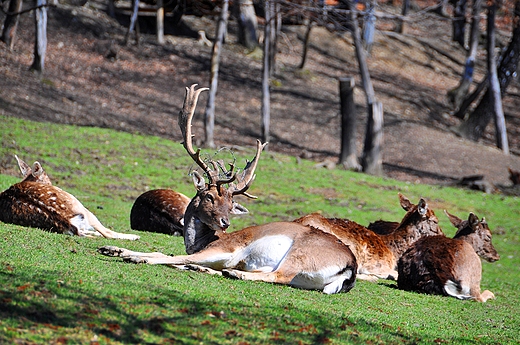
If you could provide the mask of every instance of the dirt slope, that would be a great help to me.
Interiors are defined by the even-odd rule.
[[[17,44],[12,52],[0,42],[0,114],[41,121],[113,128],[119,130],[157,135],[180,142],[180,136],[175,117],[181,105],[185,86],[195,83],[205,87],[209,84],[209,61],[212,48],[197,41],[197,31],[202,28],[210,39],[215,33],[212,19],[185,16],[181,28],[167,28],[165,46],[155,44],[153,35],[143,35],[140,46],[121,47],[125,31],[118,21],[109,17],[97,7],[88,4],[82,7],[60,6],[49,12],[47,57],[45,72],[42,77],[28,71],[32,58],[34,28],[32,15],[22,15]],[[384,107],[384,168],[386,176],[412,182],[440,184],[451,183],[464,176],[482,173],[489,182],[509,185],[507,167],[520,170],[520,96],[518,81],[513,82],[503,100],[512,154],[506,156],[494,147],[493,125],[489,126],[482,141],[478,143],[468,142],[457,137],[449,130],[459,122],[450,115],[450,108],[446,100],[446,92],[457,85],[464,58],[464,50],[450,40],[449,22],[433,15],[428,15],[408,26],[403,36],[387,31],[395,25],[390,21],[380,23],[368,63],[377,97]],[[349,35],[341,37],[320,28],[314,29],[307,63],[303,71],[296,69],[300,62],[304,29],[295,25],[284,28],[279,45],[278,71],[272,85],[270,150],[315,159],[318,163],[327,160],[335,162],[339,154],[340,126],[337,77],[354,76],[360,86],[355,57]],[[231,23],[222,59],[216,109],[215,141],[219,145],[251,146],[260,135],[261,83],[261,52],[248,53],[235,44],[234,23]],[[362,148],[366,114],[364,94],[358,87],[355,97],[360,117],[357,139],[360,153]],[[207,96],[201,96],[194,131],[199,139],[203,136],[201,117]],[[482,79],[485,55],[482,50],[477,67],[477,80]],[[13,164],[11,157],[0,157],[0,173]],[[506,44],[509,38],[502,36],[501,40]],[[140,25],[146,31],[146,21]]]

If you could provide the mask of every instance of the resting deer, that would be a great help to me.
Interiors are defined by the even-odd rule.
[[[39,228],[53,232],[89,237],[102,235],[107,238],[138,240],[139,236],[131,234],[123,234],[108,229],[102,225],[95,215],[88,210],[72,195],[53,185],[50,179],[39,162],[35,162],[32,168],[15,155],[24,180],[15,184],[0,194],[0,221],[8,223],[30,227]]]
[[[458,229],[453,239],[443,236],[426,237],[419,240],[406,251],[398,262],[398,288],[405,290],[433,294],[452,296],[459,299],[472,299],[480,302],[484,302],[495,297],[493,293],[487,290],[480,292],[480,286],[482,271],[480,257],[490,262],[499,261],[499,256],[492,244],[490,230],[485,219],[480,220],[473,213],[469,214],[468,220],[463,220],[445,211],[451,222]]]
[[[184,222],[184,215],[187,207],[191,200],[190,198],[183,194],[170,189],[154,189],[146,192],[140,195],[135,201],[132,207],[130,215],[130,223],[132,229],[146,231],[162,233],[178,236],[182,234]]]
[[[399,193],[400,203],[407,212],[394,231],[387,235],[379,235],[361,225],[347,219],[327,218],[316,213],[304,216],[294,221],[317,228],[325,232],[333,234],[350,247],[357,260],[358,268],[358,279],[374,280],[378,278],[397,279],[397,261],[404,251],[414,242],[423,236],[430,236],[442,234],[442,230],[438,227],[438,219],[422,198],[417,205],[413,205],[406,197]]]
[[[232,233],[225,232],[229,225],[229,215],[236,207],[232,197],[240,194],[253,197],[246,192],[255,177],[254,173],[261,153],[265,145],[258,141],[256,155],[240,174],[233,172],[234,165],[229,171],[222,169],[222,164],[212,161],[207,164],[200,159],[200,150],[195,151],[192,146],[191,122],[199,94],[207,88],[196,89],[194,84],[191,88],[187,88],[183,107],[179,115],[179,123],[183,136],[185,150],[205,173],[210,182],[206,182],[201,175],[194,172],[193,177],[197,192],[188,206],[184,218],[184,239],[187,255],[169,256],[159,253],[142,253],[110,246],[99,248],[99,252],[105,255],[123,257],[125,261],[153,264],[164,264],[179,267],[197,265],[206,271],[240,279],[262,281],[289,285],[300,288],[320,290],[328,294],[348,291],[354,286],[357,267],[355,258],[349,248],[334,236],[313,228],[292,222],[277,222],[253,226]],[[219,177],[219,171],[223,172],[222,178]]]

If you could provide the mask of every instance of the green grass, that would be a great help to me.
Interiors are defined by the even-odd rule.
[[[405,212],[398,205],[397,193],[401,192],[415,202],[422,196],[435,209],[445,233],[451,236],[455,230],[443,213],[443,208],[464,219],[470,211],[487,219],[494,234],[493,241],[502,258],[494,264],[483,263],[482,288],[492,290],[498,298],[483,304],[444,297],[424,295],[397,290],[394,282],[382,281],[375,283],[359,281],[350,293],[330,295],[260,282],[237,281],[196,272],[180,271],[168,267],[126,264],[115,258],[104,257],[95,251],[99,246],[111,244],[143,251],[159,251],[169,254],[183,254],[183,239],[129,230],[129,215],[133,200],[144,191],[154,188],[172,188],[189,195],[195,193],[188,172],[193,165],[180,144],[159,138],[142,136],[102,129],[38,123],[0,116],[0,166],[8,169],[9,174],[0,175],[0,191],[20,180],[14,153],[31,165],[34,160],[39,160],[56,185],[74,194],[107,226],[117,231],[138,233],[142,240],[135,242],[71,237],[8,224],[0,224],[0,343],[51,344],[122,344],[131,343],[154,344],[319,344],[517,344],[520,321],[520,199],[444,187],[412,184],[340,170],[316,169],[311,161],[298,162],[292,157],[264,152],[257,170],[257,177],[249,192],[259,196],[257,200],[239,199],[250,210],[250,214],[232,218],[233,229],[276,220],[290,220],[310,212],[319,211],[328,216],[345,217],[365,225],[376,219],[399,220]],[[252,139],[251,150],[237,153],[239,164],[254,155]]]

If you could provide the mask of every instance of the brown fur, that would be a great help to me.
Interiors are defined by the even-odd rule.
[[[452,224],[459,229],[453,239],[442,236],[427,237],[419,240],[403,254],[398,263],[398,287],[404,290],[451,296],[461,299],[472,299],[482,302],[494,297],[493,293],[487,290],[481,293],[480,286],[482,268],[479,256],[491,262],[498,260],[499,256],[491,242],[491,233],[485,220],[479,221],[474,214],[470,213],[467,221],[463,221],[457,217],[446,212]]]
[[[101,235],[108,238],[139,239],[138,235],[121,234],[105,228],[93,214],[89,211],[72,195],[53,185],[51,181],[39,163],[35,162],[32,169],[24,162],[16,157],[21,171],[24,176],[23,180],[0,194],[0,221],[23,226],[43,229],[48,231],[73,235],[86,236]]]
[[[183,194],[170,189],[154,189],[146,192],[140,195],[135,201],[132,207],[130,215],[130,223],[132,229],[146,231],[162,233],[173,235],[182,235],[182,231],[184,222],[184,214],[191,199]]]
[[[397,275],[397,261],[403,252],[414,242],[421,237],[442,234],[442,230],[438,226],[438,220],[433,211],[428,208],[423,199],[416,205],[411,204],[409,200],[401,194],[399,194],[401,205],[407,212],[395,230],[387,235],[379,235],[367,228],[352,221],[344,219],[326,218],[318,214],[312,214],[299,218],[295,222],[315,227],[325,232],[333,234],[350,247],[357,259],[359,278],[373,280],[374,277],[396,279]]]
[[[366,227],[371,230],[375,233],[379,235],[387,235],[395,231],[395,229],[399,226],[399,222],[386,221],[382,220],[378,220],[374,222],[372,222]]]

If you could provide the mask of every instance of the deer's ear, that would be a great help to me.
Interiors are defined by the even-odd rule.
[[[239,215],[240,214],[246,214],[250,212],[245,207],[240,204],[236,202],[233,202],[233,206],[231,210],[231,214]]]
[[[402,208],[406,211],[410,210],[412,206],[412,204],[409,199],[404,196],[403,194],[399,193],[400,204]]]
[[[206,183],[202,175],[200,175],[197,171],[193,171],[193,180],[195,188],[199,191],[203,190],[206,186]]]
[[[461,221],[463,220],[458,217],[449,213],[445,210],[444,211],[446,215],[447,215],[449,219],[452,224],[453,225],[457,228],[459,228],[459,225],[463,222]]]
[[[473,230],[476,230],[479,224],[479,220],[477,216],[474,213],[470,212],[468,218],[468,222]]]
[[[29,165],[22,160],[16,155],[15,156],[15,157],[18,163],[18,165],[22,174],[24,178],[32,173],[32,171]]]
[[[37,178],[41,176],[44,172],[44,170],[40,163],[38,162],[36,162],[33,164],[32,175]]]

